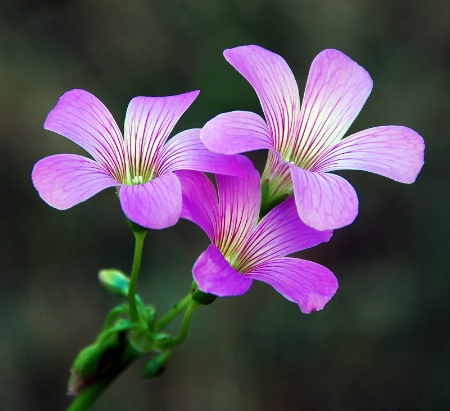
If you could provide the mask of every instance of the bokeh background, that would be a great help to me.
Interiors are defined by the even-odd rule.
[[[212,411],[375,410],[450,410],[450,277],[449,273],[450,233],[449,201],[450,191],[450,3],[446,0],[287,0],[129,1],[109,0],[45,1],[17,0],[1,2],[0,11],[0,370],[0,410],[63,410],[71,401],[65,394],[70,365],[78,351],[93,340],[106,314],[116,302],[96,281],[99,268],[114,267],[129,271],[134,244],[112,188],[65,212],[54,210],[41,201],[29,178],[34,162],[50,154],[82,151],[69,141],[42,128],[45,117],[65,91],[80,87],[93,93],[107,105],[121,126],[128,102],[136,95],[161,96],[201,89],[200,96],[179,122],[175,131],[200,126],[220,112],[238,109],[262,112],[252,87],[222,58],[223,49],[245,44],[258,44],[282,55],[292,68],[302,93],[311,61],[323,48],[339,48],[368,70],[374,79],[374,91],[349,132],[386,124],[408,125],[426,139],[426,164],[414,185],[404,185],[364,172],[341,173],[355,186],[360,198],[360,214],[352,226],[336,231],[332,241],[300,255],[328,266],[339,278],[340,290],[324,310],[307,316],[264,284],[255,284],[246,296],[220,300],[196,313],[187,342],[176,350],[163,377],[150,382],[141,380],[142,361],[127,371],[96,404],[93,410],[208,410]],[[207,244],[206,236],[195,226],[182,220],[176,227],[148,234],[138,292],[148,301],[154,302],[162,312],[186,293],[191,281],[191,266]],[[260,168],[264,162],[264,152],[252,156]]]

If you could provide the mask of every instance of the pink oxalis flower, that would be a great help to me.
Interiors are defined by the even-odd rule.
[[[135,97],[129,104],[126,115],[123,137],[110,112],[96,97],[84,90],[72,90],[64,94],[45,120],[44,128],[63,135],[85,149],[95,160],[72,154],[64,154],[49,156],[36,163],[32,173],[33,182],[42,199],[57,209],[67,209],[91,197],[107,187],[117,187],[122,208],[127,217],[143,227],[159,229],[174,225],[180,217],[182,197],[180,184],[173,171],[183,169],[239,175],[240,167],[236,157],[213,153],[206,149],[199,136],[200,129],[190,129],[178,134],[166,142],[177,121],[197,97],[198,91],[167,97]]]
[[[267,181],[269,202],[276,203],[293,193],[299,215],[306,224],[319,230],[340,228],[351,223],[356,217],[358,210],[358,200],[354,189],[344,178],[327,172],[344,169],[370,171],[404,183],[413,183],[423,164],[424,152],[424,140],[412,129],[401,126],[386,126],[371,128],[342,139],[344,135],[362,108],[372,89],[372,80],[368,72],[344,54],[336,50],[324,50],[314,59],[309,74],[302,106],[296,81],[287,63],[278,55],[258,46],[251,45],[225,50],[224,55],[227,61],[248,80],[258,94],[266,120],[251,112],[237,111],[221,114],[209,121],[202,130],[201,137],[206,146],[215,152],[233,154],[259,149],[269,149],[268,160],[262,178],[263,185]]]
[[[218,196],[212,183],[203,173],[192,171],[180,171],[176,173],[181,182],[183,195],[182,217],[195,223],[205,231],[212,243],[200,256],[193,267],[193,276],[200,290],[223,297],[242,295],[249,289],[253,280],[258,280],[268,283],[286,298],[298,304],[302,312],[307,313],[322,309],[335,293],[338,287],[337,280],[331,271],[318,264],[296,258],[289,258],[284,256],[329,240],[332,231],[318,231],[302,223],[298,216],[293,197],[287,200],[273,209],[258,222],[261,198],[260,176],[248,159],[239,158],[246,171],[246,177],[216,176]]]

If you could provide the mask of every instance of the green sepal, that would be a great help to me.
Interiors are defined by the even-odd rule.
[[[153,331],[157,315],[157,311],[155,307],[149,305],[144,307],[146,308],[142,310],[147,326],[150,331]]]
[[[290,197],[290,195],[288,194],[282,194],[277,197],[273,198],[266,198],[266,201],[263,203],[261,205],[259,218],[260,220],[273,209],[284,201]]]
[[[152,349],[155,351],[163,351],[169,349],[173,347],[174,337],[173,337],[169,334],[164,332],[160,332],[153,337]]]
[[[145,233],[149,230],[147,228],[143,227],[129,219],[128,217],[127,220],[127,221],[130,228],[133,233]]]
[[[269,198],[269,180],[265,179],[267,180],[262,181],[261,184],[261,209],[265,209]]]
[[[153,350],[153,337],[146,327],[141,327],[143,328],[136,329],[130,332],[129,337],[129,341],[134,350],[141,354],[147,353]]]
[[[216,295],[204,292],[199,289],[195,281],[192,284],[192,300],[202,305],[208,305],[215,301],[217,297]]]
[[[99,272],[99,280],[102,285],[113,295],[117,297],[124,298],[128,297],[129,283],[130,281],[128,276],[116,269],[104,269]]]

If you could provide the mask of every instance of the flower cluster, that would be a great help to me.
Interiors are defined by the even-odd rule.
[[[94,159],[68,154],[49,156],[36,163],[32,173],[33,182],[42,199],[57,209],[66,209],[86,200],[105,188],[116,187],[123,213],[132,221],[145,228],[160,229],[174,225],[181,217],[191,221],[204,230],[212,244],[202,253],[193,266],[193,276],[201,291],[223,297],[245,294],[254,279],[267,283],[306,313],[322,309],[338,289],[334,274],[320,264],[286,256],[329,240],[333,230],[350,224],[357,216],[358,202],[355,191],[346,180],[329,172],[343,169],[362,170],[379,174],[404,183],[413,183],[423,164],[424,141],[414,130],[401,126],[386,126],[371,128],[342,139],[367,99],[372,87],[372,80],[364,69],[338,50],[324,50],[313,60],[301,105],[297,83],[288,65],[280,56],[258,46],[244,46],[224,51],[225,59],[248,80],[258,95],[265,118],[251,112],[237,111],[221,114],[207,122],[202,129],[189,129],[167,140],[176,123],[198,95],[198,91],[167,97],[136,97],[130,102],[126,115],[123,135],[107,108],[94,95],[82,90],[73,90],[64,94],[45,120],[44,128],[63,135],[85,149]],[[240,153],[257,149],[268,149],[267,164],[261,177],[249,160]],[[216,174],[216,189],[204,172]]]

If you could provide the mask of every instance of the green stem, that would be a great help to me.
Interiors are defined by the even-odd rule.
[[[171,309],[158,320],[155,325],[155,329],[157,332],[161,330],[189,306],[192,298],[192,294],[190,293],[177,303],[171,307]]]
[[[186,337],[188,333],[189,328],[192,316],[196,310],[199,306],[199,303],[191,299],[191,300],[186,311],[183,319],[182,326],[180,333],[177,337],[174,338],[172,342],[173,346],[176,346],[183,342]]]
[[[120,360],[100,379],[98,381],[87,387],[74,399],[67,410],[68,411],[87,411],[91,406],[109,385],[127,368],[138,358],[142,355],[131,347],[128,343]]]
[[[128,300],[130,315],[130,319],[132,322],[139,323],[139,318],[138,311],[136,305],[136,299],[135,295],[137,282],[140,270],[142,255],[143,246],[145,238],[147,231],[141,227],[137,227],[133,224],[129,224],[132,230],[135,238],[135,247],[132,268],[130,278],[129,288],[128,293]]]
[[[119,306],[118,306],[113,309],[109,312],[105,321],[104,324],[102,332],[103,332],[111,328],[115,322],[119,319],[122,314],[128,312],[128,307],[124,304]]]

